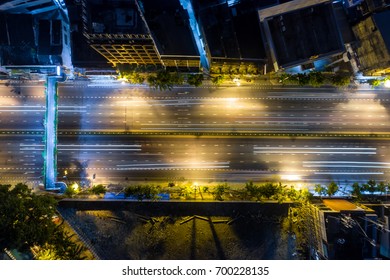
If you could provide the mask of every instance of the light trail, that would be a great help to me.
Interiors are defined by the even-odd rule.
[[[313,174],[320,175],[382,175],[385,173],[383,172],[316,172]]]
[[[59,151],[74,151],[78,150],[95,151],[141,151],[141,145],[109,145],[111,144],[103,145],[93,145],[89,144],[77,145],[72,145],[59,144],[57,147]],[[20,150],[23,151],[30,150],[28,151],[35,150],[43,150],[44,145],[38,144],[20,144]]]
[[[328,163],[340,163],[353,164],[371,164],[386,165],[390,165],[390,162],[367,162],[349,161],[303,161],[304,164],[317,163],[317,164]]]
[[[376,148],[348,148],[338,147],[334,148],[326,147],[259,147],[255,146],[254,149],[254,154],[376,154]]]
[[[143,164],[131,164],[117,165],[119,171],[120,170],[161,170],[184,169],[198,170],[209,169],[225,169],[230,167],[228,162],[206,162],[202,163],[172,163],[150,164],[149,163]]]

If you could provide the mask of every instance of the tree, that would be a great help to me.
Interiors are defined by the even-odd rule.
[[[381,195],[385,194],[386,192],[387,187],[385,183],[382,181],[377,185],[377,188]]]
[[[178,73],[172,74],[170,73],[166,70],[162,70],[156,73],[156,75],[154,74],[148,76],[147,81],[150,87],[161,91],[167,90],[171,90],[172,89],[174,85],[178,85],[183,83],[183,79],[182,78]]]
[[[324,75],[320,72],[313,71],[315,72],[309,72],[308,77],[309,81],[308,82],[311,86],[315,87],[319,87],[323,85],[325,80]]]
[[[87,249],[84,246],[73,241],[74,234],[70,234],[65,231],[62,226],[56,228],[55,232],[52,237],[47,243],[40,247],[36,254],[36,258],[39,260],[81,260],[86,259],[85,253]]]
[[[9,248],[14,248],[24,250],[36,245],[39,246],[45,244],[51,237],[55,230],[56,226],[52,221],[52,217],[55,213],[57,204],[53,197],[33,194],[26,184],[19,183],[13,188],[9,185],[0,185],[0,249]]]
[[[216,186],[213,193],[215,201],[216,200],[223,201],[223,197],[222,197],[224,193],[228,190],[229,190],[229,186],[228,188],[227,184],[220,184]]]
[[[188,84],[193,86],[198,87],[202,85],[203,77],[203,75],[201,74],[190,74],[189,76],[188,74],[187,82]]]
[[[101,184],[98,185],[94,186],[93,186],[90,191],[92,191],[90,192],[97,195],[101,194],[105,194],[107,190],[106,187]]]
[[[267,199],[269,199],[277,194],[277,190],[276,186],[272,183],[266,183],[262,185],[260,189],[261,189],[262,196],[263,196]]]
[[[373,87],[377,87],[380,86],[380,85],[382,81],[379,79],[370,79],[369,81],[368,79],[368,83]]]
[[[246,182],[245,187],[247,194],[252,198],[256,198],[257,201],[260,201],[262,196],[262,194],[259,186],[254,185],[253,181],[248,181],[250,182]]]
[[[171,81],[173,85],[182,85],[184,83],[184,79],[183,78],[181,74],[180,76],[180,74],[176,72],[177,73],[171,74],[170,75]]]
[[[346,86],[348,86],[350,83],[350,76],[348,75],[336,74],[334,75],[333,75],[331,79],[331,83],[335,86],[341,87]]]
[[[212,77],[211,81],[214,85],[219,86],[223,83],[225,79],[223,75],[220,75]]]
[[[64,192],[64,195],[70,197],[74,196],[77,193],[75,189],[71,186],[67,186]]]
[[[316,184],[314,187],[314,192],[318,193],[318,194],[321,198],[322,196],[327,194],[327,189],[323,186],[320,184]]]
[[[331,182],[330,183],[327,188],[327,194],[328,196],[332,196],[339,190],[339,186],[333,181]]]
[[[300,86],[304,86],[309,84],[310,80],[310,78],[304,73],[299,73],[295,75],[294,75],[298,81],[298,83]]]
[[[129,186],[124,189],[124,193],[126,197],[130,197],[131,196],[137,198],[140,202],[144,199],[157,199],[158,190],[159,189],[151,185],[132,185],[130,186]]]
[[[351,193],[352,195],[357,197],[357,199],[361,199],[362,193],[361,194],[362,187],[358,184],[360,183],[357,182],[353,183],[352,187],[352,191]]]
[[[376,181],[371,179],[371,181],[370,179],[367,183],[366,190],[370,193],[372,194],[377,191],[376,182]]]

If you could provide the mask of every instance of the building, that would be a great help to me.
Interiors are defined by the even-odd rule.
[[[83,33],[89,46],[105,58],[112,66],[123,65],[148,65],[189,69],[193,68],[200,69],[200,58],[194,43],[188,20],[188,15],[180,4],[179,0],[169,1],[146,0],[142,1],[135,0],[125,1],[82,0],[82,9]]]
[[[360,69],[364,75],[371,76],[385,75],[390,73],[390,33],[389,24],[390,10],[385,11],[373,14],[364,20],[353,26],[353,31],[357,40],[355,48],[360,64]]]
[[[44,13],[57,10],[58,8],[57,4],[58,2],[50,0],[13,0],[9,1],[5,0],[1,0],[0,3],[0,11],[12,14],[37,14]]]
[[[293,1],[263,9],[258,11],[259,19],[266,51],[271,65],[275,72],[285,69],[300,65],[312,64],[318,60],[335,57],[343,54],[345,50],[343,39],[335,14],[332,1],[326,0],[312,0],[308,1],[300,0]]]
[[[379,12],[387,7],[389,7],[390,5],[390,0],[364,0],[360,3],[359,7],[363,15],[367,15],[372,13],[375,12]]]
[[[262,72],[266,61],[266,56],[260,30],[257,14],[257,10],[265,5],[271,5],[277,3],[277,1],[265,1],[237,0],[233,1],[221,0],[210,1],[198,0],[193,1],[196,18],[199,24],[202,36],[205,40],[205,48],[212,72],[216,73],[220,72],[233,74],[239,69],[245,72],[250,69],[261,69]]]
[[[141,11],[137,1],[110,1],[112,2],[97,0],[83,0],[82,5],[83,33],[87,40],[88,44],[114,66],[118,64],[153,65],[161,65],[161,58],[149,29],[143,17],[141,17]]]
[[[321,204],[312,204],[309,208],[311,218],[307,220],[310,223],[308,235],[310,239],[311,249],[311,258],[334,259],[368,259],[377,258],[379,254],[377,247],[378,242],[377,229],[377,221],[378,217],[374,210],[370,208],[362,206],[358,206],[344,199],[323,199]]]
[[[62,65],[69,69],[72,69],[70,33],[70,29],[66,6],[62,0],[13,0],[11,1],[0,1],[0,19],[1,23],[0,42],[1,57],[0,64],[25,65]]]
[[[184,8],[179,0],[164,1],[154,0],[143,0],[142,3],[144,10],[144,14],[145,18],[160,54],[162,62],[165,67],[172,67],[180,69],[200,69],[200,57],[190,25],[188,12]]]

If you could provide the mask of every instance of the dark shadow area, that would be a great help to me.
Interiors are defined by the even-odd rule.
[[[57,180],[65,182],[68,185],[74,182],[79,183],[81,187],[90,185],[90,181],[88,178],[89,175],[86,170],[88,166],[88,161],[81,162],[73,158],[71,154],[66,153],[62,154],[62,152],[57,158],[62,160],[57,162],[58,176]]]
[[[191,238],[190,251],[190,259],[192,260],[196,260],[196,219],[193,219],[192,222]]]
[[[101,259],[192,259],[196,260],[217,259],[296,259],[293,254],[295,247],[281,223],[287,215],[286,205],[273,204],[268,206],[264,203],[248,203],[254,207],[245,211],[243,207],[234,203],[221,203],[221,208],[215,209],[211,203],[182,203],[180,210],[175,206],[164,212],[154,206],[159,205],[168,205],[172,203],[153,202],[155,203],[142,203],[143,207],[138,207],[136,211],[120,210],[96,210],[92,209],[85,211],[64,207],[59,208],[61,213],[72,213],[65,218],[72,224],[77,225],[79,231],[102,253]],[[202,208],[209,208],[209,215],[198,215],[208,211],[200,211]],[[216,215],[212,213],[226,213],[226,208],[230,210],[230,215]],[[242,211],[231,211],[234,208]],[[60,207],[65,205],[60,202]]]
[[[222,246],[220,240],[216,231],[213,223],[210,216],[209,218],[208,216],[209,220],[209,224],[212,234],[215,243],[215,247],[216,247],[219,259],[223,260],[227,258],[226,257]]]

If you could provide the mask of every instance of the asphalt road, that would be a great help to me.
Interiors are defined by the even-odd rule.
[[[279,137],[259,138],[171,136],[157,137],[72,135],[59,137],[58,156],[59,178],[67,182],[78,180],[88,183],[119,183],[135,181],[184,180],[203,182],[281,180],[285,182],[320,183],[332,180],[343,183],[372,179],[387,180],[390,163],[389,141],[385,139],[339,138],[283,138]],[[162,93],[143,88],[97,85],[92,86],[82,83],[75,85],[66,84],[59,88],[59,129],[60,133],[76,131],[175,131],[179,132],[198,131],[224,132],[247,131],[270,132],[365,132],[372,133],[389,131],[388,92],[359,91],[355,92],[341,92],[331,89],[282,89],[233,87],[229,88],[179,88],[167,93]],[[0,86],[0,183],[29,182],[36,184],[40,182],[43,168],[42,154],[44,146],[42,140],[45,101],[43,84],[27,84],[15,86]],[[35,131],[36,135],[12,134],[12,132]]]
[[[323,183],[334,180],[340,183],[360,181],[364,182],[368,179],[383,180],[387,179],[390,166],[389,158],[390,142],[386,140],[328,139],[250,138],[174,137],[85,136],[84,136],[59,137],[58,154],[58,174],[65,182],[80,181],[91,184],[95,173],[94,183],[122,183],[134,181],[145,181],[150,182],[162,180],[177,181],[183,180],[201,183],[230,181],[235,182],[274,180],[286,182]],[[0,141],[1,182],[13,179],[38,183],[43,169],[42,153],[44,148],[41,136],[1,136]]]
[[[390,103],[389,93],[374,94],[369,91],[363,91],[355,93],[347,92],[338,92],[333,89],[256,89],[244,87],[234,87],[214,89],[210,88],[193,89],[189,88],[180,88],[168,93],[154,92],[146,88],[138,88],[126,87],[120,88],[105,87],[100,85],[77,87],[67,85],[60,88],[60,119],[59,126],[60,130],[111,131],[168,131],[187,132],[191,131],[240,132],[356,132],[385,132],[390,131],[390,119],[388,110]],[[74,111],[64,110],[73,107]]]

